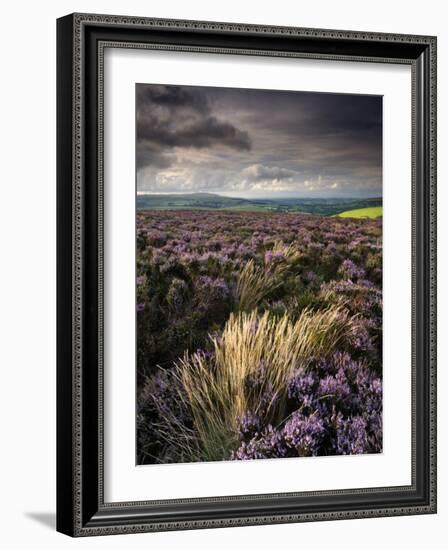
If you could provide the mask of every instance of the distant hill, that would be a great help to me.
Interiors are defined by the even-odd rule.
[[[136,205],[138,210],[154,209],[158,210],[171,209],[197,209],[218,210],[274,212],[298,212],[323,215],[329,216],[352,210],[382,206],[382,198],[369,198],[365,199],[353,198],[278,198],[254,199],[227,197],[211,193],[193,193],[189,194],[159,194],[137,195]]]
[[[193,193],[189,194],[161,194],[137,195],[137,209],[156,209],[179,208],[199,208],[216,209],[229,208],[241,205],[249,205],[254,201],[236,198],[226,197],[210,193]]]

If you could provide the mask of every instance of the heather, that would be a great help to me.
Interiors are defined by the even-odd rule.
[[[137,215],[137,433],[139,463],[207,461],[371,453],[382,451],[382,370],[381,366],[382,330],[382,242],[381,219],[353,219],[289,213],[234,212],[199,210],[138,211]]]

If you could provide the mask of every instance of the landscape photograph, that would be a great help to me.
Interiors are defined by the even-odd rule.
[[[383,449],[382,316],[382,96],[152,84],[136,84],[136,416],[136,461],[138,465],[311,457],[381,453]]]

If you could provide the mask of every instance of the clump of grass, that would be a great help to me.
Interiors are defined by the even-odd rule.
[[[179,397],[189,409],[193,422],[193,433],[190,429],[183,434],[178,425],[175,432],[166,435],[179,441],[184,461],[186,448],[191,455],[189,460],[219,460],[228,459],[236,444],[239,419],[248,411],[263,415],[272,423],[280,422],[283,417],[282,405],[285,401],[288,379],[298,363],[313,357],[327,356],[334,352],[351,333],[353,322],[341,308],[333,306],[321,311],[304,310],[295,322],[287,315],[277,319],[267,312],[260,316],[257,312],[232,314],[229,319],[220,338],[212,338],[214,353],[211,361],[202,353],[187,355],[178,363],[175,374],[182,388]],[[252,377],[256,377],[262,365],[266,366],[261,384],[251,387],[246,382]],[[263,405],[264,409],[260,411],[261,404],[268,388],[271,398],[269,403]],[[188,445],[181,445],[182,438],[188,439]]]
[[[272,274],[268,272],[262,267],[256,266],[251,258],[246,264],[239,274],[236,289],[236,300],[238,309],[242,311],[251,311],[273,290],[279,285],[279,281],[272,277]]]
[[[236,289],[236,302],[239,311],[244,311],[249,312],[258,307],[262,300],[281,284],[280,275],[289,269],[290,265],[296,262],[300,257],[300,253],[294,245],[285,245],[280,241],[276,241],[271,251],[266,252],[264,259],[264,265],[260,266],[255,264],[253,260],[249,260],[241,271],[238,277]]]

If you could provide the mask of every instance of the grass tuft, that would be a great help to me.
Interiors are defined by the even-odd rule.
[[[185,450],[189,449],[191,461],[207,461],[228,459],[236,445],[239,420],[247,411],[262,415],[274,425],[283,419],[284,412],[280,406],[285,400],[289,377],[298,364],[312,357],[327,356],[334,352],[351,333],[354,321],[339,307],[333,306],[321,311],[304,310],[295,323],[286,315],[277,319],[267,312],[260,316],[257,312],[232,314],[229,319],[220,338],[213,338],[214,355],[211,361],[202,353],[187,355],[178,363],[175,374],[183,390],[178,396],[189,409],[193,420],[193,430],[185,431],[184,435],[189,445],[181,445],[182,431],[178,428],[167,436],[179,441],[184,459]],[[254,387],[247,384],[249,378],[258,376],[263,368],[262,383]],[[272,400],[259,411],[268,387]]]
[[[277,241],[274,245],[272,249],[265,254],[265,264],[261,266],[256,265],[253,260],[249,260],[241,271],[237,280],[236,293],[236,297],[237,307],[239,311],[249,312],[257,308],[266,297],[281,284],[280,275],[286,271],[290,265],[298,261],[301,254],[294,245],[284,245],[281,241]]]

